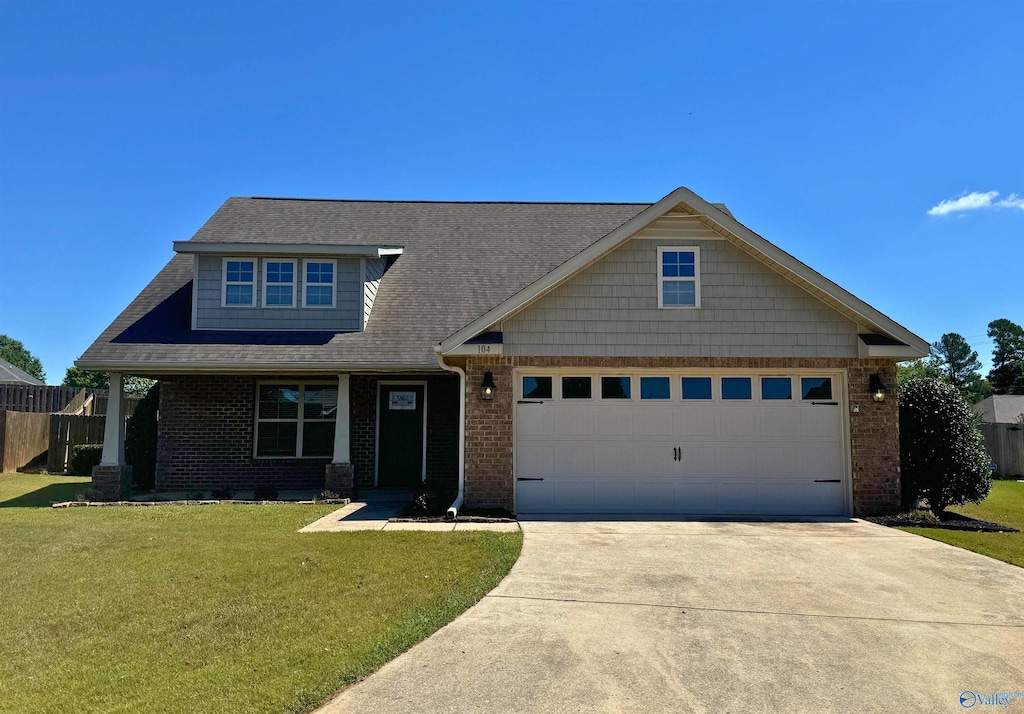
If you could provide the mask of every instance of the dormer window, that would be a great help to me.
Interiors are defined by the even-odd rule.
[[[700,280],[699,247],[658,247],[658,290],[659,308],[700,308]]]
[[[281,259],[268,259],[263,262],[264,267],[263,278],[264,278],[263,301],[264,307],[293,307],[295,303],[295,273],[296,261]]]
[[[252,306],[254,302],[254,286],[255,264],[254,260],[248,259],[227,258],[223,259],[223,268],[224,284],[222,296],[223,300],[222,306]]]
[[[336,272],[336,263],[332,260],[305,260],[304,264],[304,307],[317,307],[330,308],[335,306],[336,286],[335,280]]]

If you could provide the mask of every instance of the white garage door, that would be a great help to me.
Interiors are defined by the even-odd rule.
[[[517,371],[516,384],[515,446],[516,510],[520,513],[633,513],[793,515],[846,515],[847,492],[840,373],[613,373]]]

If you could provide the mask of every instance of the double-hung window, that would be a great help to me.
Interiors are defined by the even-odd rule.
[[[658,247],[658,272],[659,308],[700,308],[700,271],[698,247],[673,247]]]
[[[254,306],[254,291],[255,261],[251,259],[223,258],[223,283],[222,306]]]
[[[296,270],[296,260],[272,259],[263,260],[263,307],[291,307],[295,306]]]
[[[335,427],[338,405],[338,384],[296,383],[261,383],[258,387],[255,451],[255,457],[299,458],[328,457],[333,456]]]
[[[334,307],[336,291],[335,286],[336,265],[334,260],[307,260],[303,262],[304,268],[304,284],[303,307]]]

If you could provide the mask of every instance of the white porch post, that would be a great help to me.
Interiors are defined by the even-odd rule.
[[[125,435],[123,413],[123,374],[112,371],[109,375],[109,392],[101,462],[101,466],[124,466],[124,443]]]
[[[338,374],[338,401],[336,418],[333,464],[350,464],[350,407],[349,374]]]

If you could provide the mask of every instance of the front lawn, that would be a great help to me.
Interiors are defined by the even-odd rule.
[[[184,506],[48,509],[50,501],[67,500],[88,487],[88,480],[68,477],[0,474],[0,710],[26,712],[305,712],[449,622],[496,585],[517,559],[523,538],[517,533],[354,532],[298,534],[296,529],[332,511],[337,506]]]
[[[936,528],[906,527],[900,529],[983,554],[1024,568],[1024,484],[1016,481],[995,481],[988,497],[979,505],[970,504],[949,510],[977,519],[994,522],[1021,530],[1017,533],[991,533],[944,530]]]

